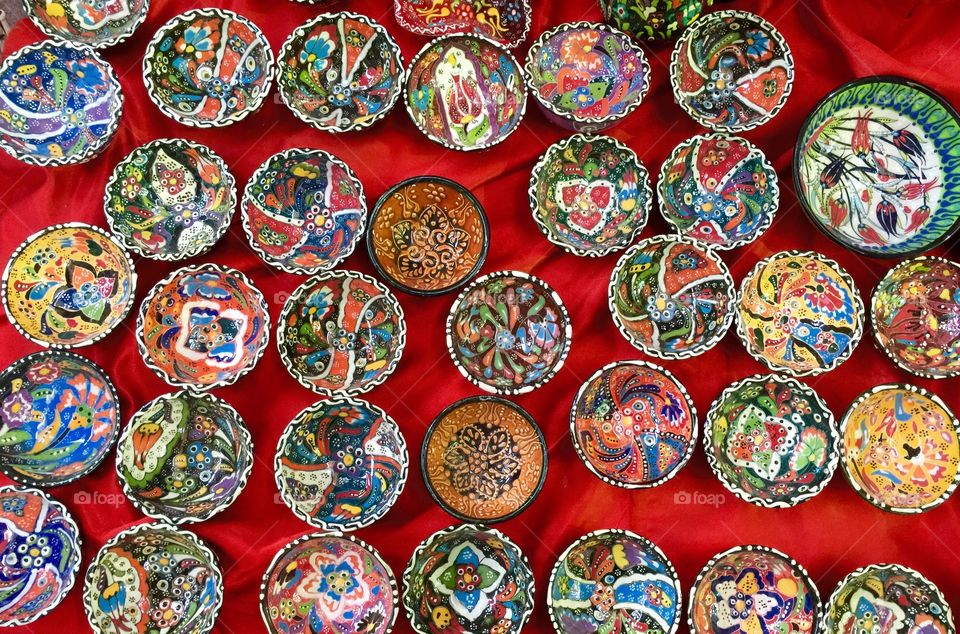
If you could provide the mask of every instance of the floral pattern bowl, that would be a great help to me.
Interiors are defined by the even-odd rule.
[[[93,0],[52,1],[48,0],[23,0],[23,5],[28,16],[38,28],[50,37],[89,45],[95,48],[105,48],[119,43],[129,38],[144,21],[148,13],[150,0],[112,0],[108,2]]]
[[[402,28],[417,34],[434,37],[454,33],[471,33],[488,37],[510,48],[518,46],[526,37],[530,27],[532,11],[529,0],[393,0],[395,18]]]
[[[710,5],[713,0],[599,0],[604,19],[610,24],[637,39],[655,40],[668,39],[680,33],[695,20],[699,18],[705,4]]]

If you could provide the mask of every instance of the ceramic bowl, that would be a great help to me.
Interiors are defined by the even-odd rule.
[[[526,273],[515,271],[499,271],[478,278],[460,294],[451,308],[446,325],[447,349],[455,365],[464,377],[485,391],[500,394],[520,394],[529,392],[546,383],[560,370],[569,352],[572,338],[572,327],[566,308],[557,293],[543,281]]]
[[[491,38],[509,48],[517,47],[526,37],[530,28],[532,10],[528,0],[393,0],[395,18],[401,27],[416,34],[433,37],[455,33],[470,33]]]
[[[818,103],[802,126],[794,151],[794,185],[803,208],[812,223],[831,239],[849,249],[868,256],[900,259],[923,253],[948,240],[960,226],[960,115],[944,98],[923,85],[902,78],[885,76],[859,79],[840,86]]]
[[[60,41],[47,40],[23,48],[6,57],[0,66],[0,110],[5,116],[0,117],[0,147],[16,159],[32,165],[55,166],[81,163],[91,159],[103,151],[112,140],[119,126],[123,103],[120,84],[112,67],[94,50],[86,46]]]
[[[56,349],[86,346],[102,339],[121,323],[133,304],[137,278],[133,262],[120,245],[102,229],[82,223],[68,223],[48,227],[26,238],[10,257],[3,274],[0,292],[7,318],[23,336],[42,346]]]
[[[0,374],[0,472],[11,479],[30,486],[52,487],[70,483],[93,471],[111,450],[120,425],[119,403],[116,390],[105,372],[90,360],[69,352],[56,350],[32,353],[14,362]]]
[[[104,211],[111,230],[127,249],[144,257],[160,260],[182,260],[206,253],[226,232],[233,216],[237,200],[235,180],[221,157],[205,146],[183,139],[160,139],[136,148],[116,166],[107,184],[104,199]]]
[[[692,398],[676,377],[663,367],[643,361],[621,361],[611,363],[598,370],[582,384],[574,398],[569,421],[570,436],[578,456],[590,471],[606,483],[629,489],[648,488],[660,485],[676,475],[693,455],[697,437],[697,414]]]
[[[466,632],[496,631],[505,634],[519,634],[532,613],[534,604],[534,577],[526,557],[508,537],[496,529],[470,524],[462,524],[436,532],[417,547],[403,575],[404,588],[403,601],[405,611],[414,630],[419,634],[433,634],[444,629]]]
[[[352,536],[310,534],[294,540],[277,553],[266,572],[260,589],[260,613],[269,634],[307,634],[311,632],[354,632],[370,634],[390,634],[399,611],[399,593],[393,572],[375,548]],[[336,594],[336,600],[319,599],[315,595],[317,586],[329,588],[325,574],[327,570],[346,584],[343,592]]]
[[[105,48],[119,43],[129,38],[144,21],[149,9],[150,0],[120,0],[113,2],[74,1],[70,2],[43,0],[23,0],[22,4],[27,15],[40,30],[50,37],[89,45],[95,48]]]
[[[134,414],[119,441],[116,462],[117,474],[124,493],[136,507],[148,516],[175,524],[197,522],[210,518],[230,506],[246,485],[253,463],[252,442],[246,426],[237,411],[226,402],[210,394],[182,391],[163,395],[150,401]]]
[[[708,14],[692,23],[677,41],[670,63],[670,78],[675,100],[697,123],[714,131],[737,133],[755,128],[774,117],[785,103],[792,89],[794,74],[794,61],[789,46],[774,26],[759,16],[745,11],[725,10]]]
[[[677,233],[701,240],[717,249],[732,249],[755,241],[770,227],[778,209],[780,196],[777,173],[759,148],[742,138],[719,134],[693,136],[677,146],[662,166],[658,183],[658,197],[661,214]]]
[[[141,304],[137,322],[137,346],[146,364],[162,379],[172,386],[200,390],[230,385],[253,368],[264,352],[269,336],[269,316],[263,295],[243,273],[217,264],[206,263],[178,269],[156,284]]]
[[[159,28],[147,47],[143,63],[144,81],[150,98],[165,115],[184,125],[203,128],[227,126],[243,119],[260,109],[269,91],[274,73],[274,57],[268,42],[258,27],[246,18],[231,11],[217,8],[193,9],[173,18]]]
[[[676,633],[682,619],[681,588],[678,576],[672,564],[657,546],[643,537],[625,530],[608,529],[591,532],[579,538],[561,554],[551,573],[547,593],[547,605],[554,630],[559,634],[575,632],[620,632],[624,634],[640,634],[646,632]]]
[[[286,368],[303,386],[325,396],[361,394],[384,382],[395,370],[403,353],[406,339],[406,324],[402,308],[393,293],[376,280],[358,272],[337,270],[314,276],[295,290],[285,303],[279,319],[277,338],[279,352]]]
[[[533,169],[528,193],[534,221],[550,242],[575,255],[597,257],[625,248],[633,242],[646,225],[652,203],[653,195],[647,170],[632,150],[612,137],[576,134],[549,147]]]
[[[526,91],[522,72],[514,56],[499,43],[480,35],[445,35],[430,42],[416,55],[408,67],[404,87],[404,99],[408,113],[419,130],[431,140],[448,148],[463,151],[481,150],[502,142],[518,128],[526,109]]]
[[[402,181],[385,192],[374,206],[366,236],[367,247],[371,261],[379,274],[398,290],[417,295],[438,295],[460,287],[477,274],[487,255],[490,233],[486,215],[480,202],[463,186],[451,180],[434,176],[421,176]]]
[[[773,371],[797,377],[817,375],[833,369],[850,357],[861,338],[865,316],[862,300],[852,278],[835,262],[815,252],[782,251],[762,260],[743,278],[737,300],[737,332],[748,353]]]
[[[330,270],[351,254],[361,239],[365,228],[367,209],[362,185],[352,170],[341,159],[321,150],[300,148],[283,151],[272,156],[261,164],[246,185],[242,203],[242,218],[244,230],[253,249],[271,266],[290,273],[312,274]]]
[[[620,259],[613,270],[608,289],[608,305],[618,330],[636,348],[647,354],[664,359],[682,359],[699,355],[713,347],[723,338],[734,319],[735,288],[733,279],[723,260],[704,243],[687,237],[658,235],[644,240],[631,247]]]
[[[530,48],[524,70],[530,91],[549,120],[562,127],[580,132],[597,132],[614,126],[638,108],[650,86],[650,68],[643,50],[624,33],[604,24],[584,22],[562,24],[543,33]]]
[[[960,423],[952,411],[936,394],[912,385],[889,384],[873,387],[853,401],[840,423],[841,445],[841,463],[844,473],[854,490],[867,501],[883,510],[904,514],[920,513],[939,506],[951,496],[960,481]]]
[[[40,490],[13,486],[0,487],[0,524],[2,531],[0,555],[2,559],[4,592],[0,602],[0,626],[21,626],[34,622],[61,603],[73,586],[80,566],[81,544],[79,529],[64,506]]]
[[[409,460],[406,443],[397,423],[382,409],[365,401],[346,397],[337,397],[314,404],[303,410],[290,422],[279,441],[274,466],[276,483],[283,501],[300,519],[323,530],[346,532],[369,526],[387,513],[402,493],[407,479]]]
[[[667,39],[677,35],[699,17],[705,5],[713,4],[711,0],[650,0],[598,0],[605,20],[610,24],[637,39],[645,39],[651,41]]]

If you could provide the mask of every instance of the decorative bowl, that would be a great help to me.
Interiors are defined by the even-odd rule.
[[[697,431],[697,413],[692,399],[678,379],[665,368],[642,361],[619,361],[607,365],[595,372],[579,389],[573,401],[570,414],[570,435],[578,456],[591,472],[608,484],[632,489],[658,486],[676,475],[692,456],[696,445]]]
[[[638,40],[643,39],[651,41],[668,39],[680,33],[695,20],[699,18],[705,4],[709,6],[713,0],[652,0],[599,0],[601,10],[606,21],[613,26],[627,33]]]
[[[408,68],[404,85],[404,99],[408,113],[419,130],[431,140],[451,149],[469,151],[485,149],[503,141],[518,128],[526,109],[526,89],[521,69],[512,54],[497,42],[479,35],[445,35],[430,42],[415,56]]]
[[[268,42],[258,27],[246,18],[228,10],[216,8],[193,9],[173,18],[159,28],[147,47],[143,63],[144,81],[150,98],[164,114],[184,125],[204,128],[226,126],[241,120],[259,110],[269,92],[274,70],[274,57]]]
[[[677,146],[662,166],[658,183],[658,198],[662,215],[677,233],[701,240],[718,249],[733,249],[753,242],[770,227],[778,209],[780,196],[777,173],[761,150],[744,139],[723,134],[696,135]]]
[[[543,33],[530,48],[524,70],[530,91],[548,119],[557,125],[580,132],[597,132],[614,126],[638,108],[650,86],[650,68],[643,50],[624,33],[604,24],[585,22],[561,24]]]
[[[137,278],[133,262],[120,245],[102,229],[82,223],[68,223],[48,227],[26,238],[11,255],[3,274],[0,292],[7,317],[22,335],[37,344],[56,349],[86,346],[102,339],[121,323],[133,304]]]
[[[221,157],[205,146],[183,139],[160,139],[138,147],[116,166],[107,184],[104,199],[104,211],[111,230],[128,250],[145,257],[160,260],[182,260],[206,253],[226,232],[229,227],[237,200],[235,180]]]
[[[549,147],[533,169],[528,193],[534,221],[550,242],[575,255],[597,257],[625,248],[632,243],[645,227],[652,204],[653,195],[647,170],[632,150],[612,137],[576,134]]]
[[[794,77],[794,60],[788,45],[774,26],[759,16],[745,11],[725,10],[708,14],[693,22],[677,41],[671,58],[670,77],[675,100],[697,123],[714,131],[736,133],[756,128],[776,115],[785,103],[791,91]]]
[[[27,15],[39,29],[52,38],[65,40],[98,48],[105,48],[119,43],[129,38],[144,21],[148,13],[150,0],[118,0],[111,2],[95,2],[84,0],[67,2],[44,0],[23,0],[22,4]]]
[[[529,0],[394,0],[394,12],[396,20],[401,27],[416,34],[433,37],[454,33],[471,33],[491,38],[509,48],[517,47],[526,37],[529,31],[532,13]]]
[[[855,252],[874,257],[902,258],[921,254],[950,239],[960,226],[960,115],[944,98],[923,85],[898,77],[884,76],[859,79],[838,87],[817,104],[801,128],[794,152],[794,183],[801,205],[812,223],[829,238]]]
[[[112,66],[90,47],[59,41],[47,40],[23,48],[6,57],[0,65],[0,147],[16,159],[32,165],[55,166],[81,163],[91,159],[103,151],[112,140],[119,126],[123,103],[120,85]]]

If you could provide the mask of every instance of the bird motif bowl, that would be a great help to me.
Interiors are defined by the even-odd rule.
[[[148,13],[150,0],[110,0],[105,2],[96,0],[74,0],[67,2],[60,0],[23,0],[22,4],[28,16],[40,30],[50,37],[89,45],[95,48],[105,48],[119,43],[129,38],[144,21]]]
[[[433,37],[455,33],[470,33],[491,38],[509,48],[517,47],[526,37],[529,31],[532,13],[529,0],[393,0],[395,18],[401,27],[416,34]]]
[[[637,39],[656,40],[668,39],[680,33],[699,17],[705,5],[710,6],[713,0],[599,0],[601,10],[606,22]]]

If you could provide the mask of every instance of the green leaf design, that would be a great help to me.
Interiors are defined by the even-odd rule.
[[[15,429],[0,435],[0,446],[8,446],[15,445],[30,439],[31,438],[31,434],[23,430]]]

